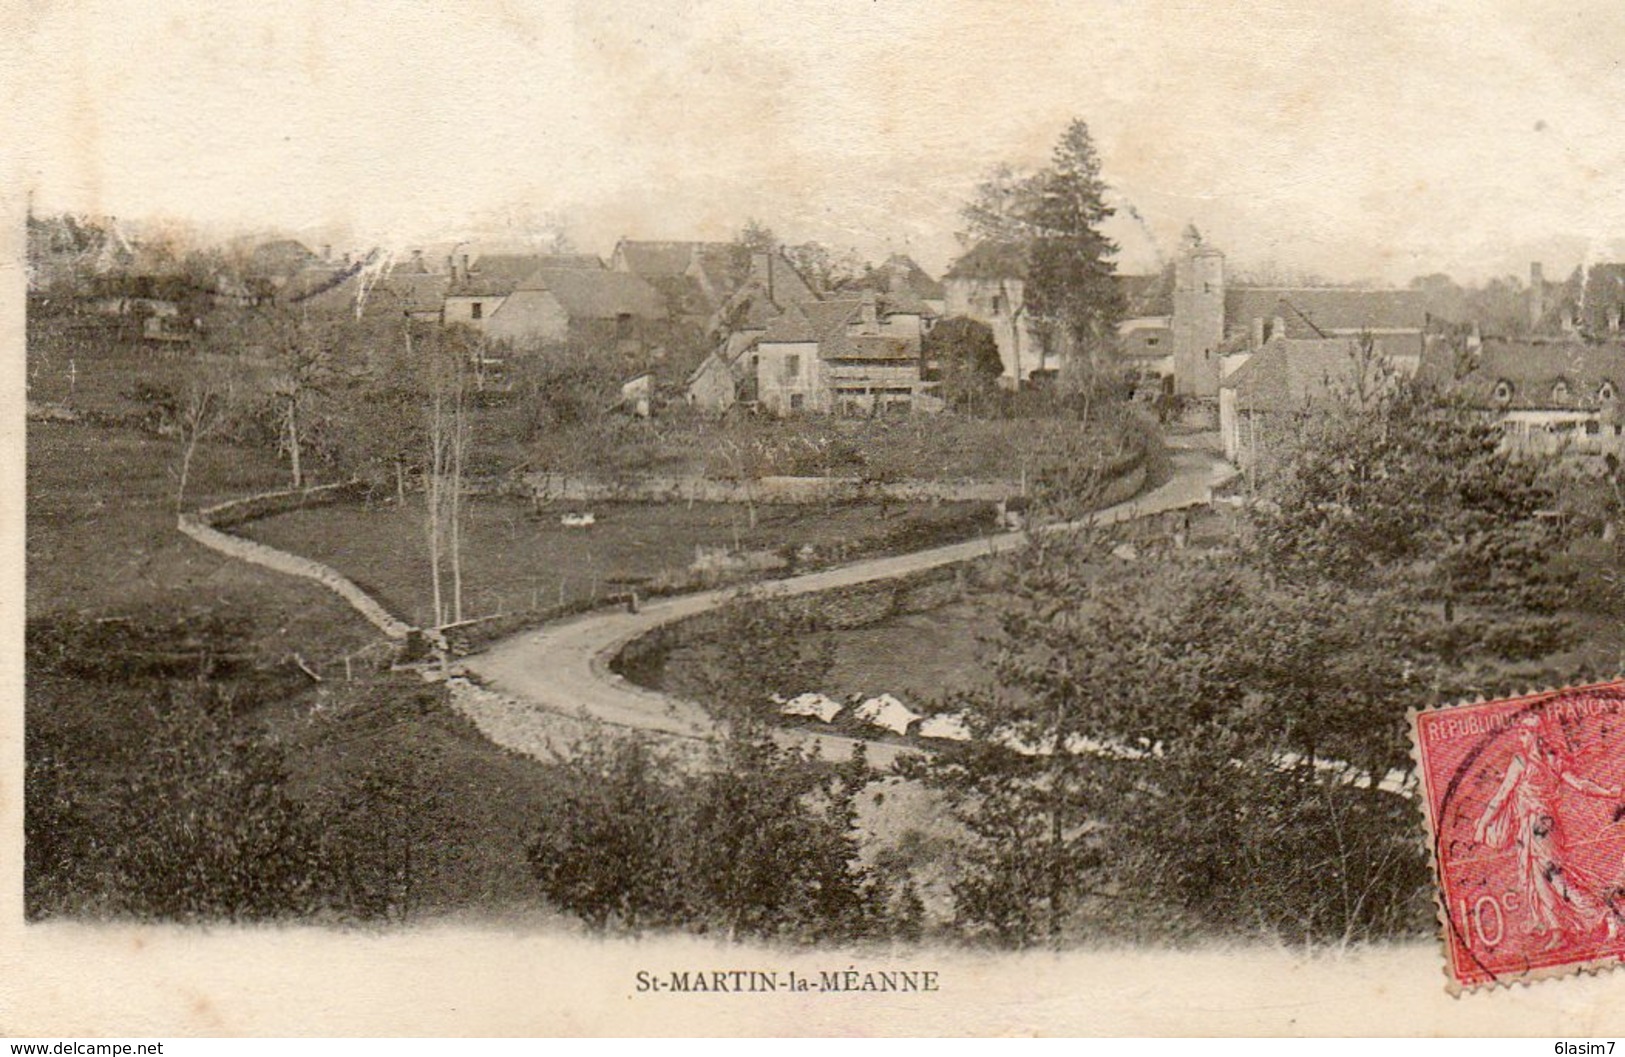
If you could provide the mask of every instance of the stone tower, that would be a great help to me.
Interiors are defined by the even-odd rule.
[[[1224,337],[1225,318],[1224,257],[1222,252],[1205,244],[1193,224],[1185,229],[1176,263],[1173,302],[1172,332],[1176,394],[1201,398],[1217,398],[1219,385],[1219,349]]]

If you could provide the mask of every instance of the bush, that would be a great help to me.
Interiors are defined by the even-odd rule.
[[[857,862],[853,799],[868,777],[861,757],[834,771],[757,735],[736,731],[727,738],[700,774],[686,774],[639,738],[610,741],[604,735],[579,745],[552,769],[560,808],[542,819],[528,849],[532,868],[548,900],[597,929],[675,927],[740,936],[851,939],[885,930],[886,893],[878,880]]]

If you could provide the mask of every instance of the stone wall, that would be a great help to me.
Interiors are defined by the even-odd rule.
[[[618,479],[536,472],[523,475],[519,491],[539,501],[594,502],[691,502],[793,504],[887,499],[894,501],[956,501],[995,502],[1020,491],[1017,482],[955,481],[878,482],[848,477],[806,477],[770,476],[748,481],[692,476],[630,476]]]
[[[319,562],[221,531],[223,527],[270,515],[338,501],[352,496],[357,488],[355,481],[313,489],[276,492],[250,496],[179,516],[177,529],[202,545],[224,555],[290,575],[312,580],[336,593],[391,640],[404,641],[414,629],[385,610],[383,606],[336,570]]]
[[[854,477],[818,477],[766,476],[752,481],[693,476],[628,475],[619,479],[532,471],[519,479],[517,491],[538,501],[591,502],[701,502],[787,504],[877,500],[904,502],[934,501],[995,503],[1022,493],[1019,481],[935,480],[878,481]],[[1123,459],[1114,469],[1113,495],[1133,496],[1144,476],[1128,484],[1126,492],[1120,483],[1143,468],[1144,456],[1137,454]]]

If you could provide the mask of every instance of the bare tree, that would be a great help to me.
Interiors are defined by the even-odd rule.
[[[311,404],[325,393],[332,374],[333,363],[331,338],[304,310],[279,307],[271,310],[267,345],[275,368],[270,387],[276,410],[283,447],[289,454],[292,487],[305,487],[304,459]]]
[[[465,337],[455,332],[442,332],[427,344],[423,364],[428,393],[428,473],[426,483],[426,522],[431,565],[434,617],[437,627],[462,621],[462,478],[469,435],[467,408],[470,353]],[[448,571],[451,579],[448,602],[445,578]],[[410,348],[413,339],[409,328],[406,339]]]
[[[200,441],[217,431],[224,422],[232,391],[230,382],[212,372],[197,372],[189,381],[176,412],[176,427],[181,443],[180,465],[175,472],[177,479],[176,501],[177,509],[182,508],[192,465]]]

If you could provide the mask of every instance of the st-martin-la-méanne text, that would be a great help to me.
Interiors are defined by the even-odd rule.
[[[794,970],[673,970],[664,972],[640,970],[636,973],[635,991],[639,993],[865,993],[902,993],[935,992],[940,990],[940,973],[935,970],[909,969],[887,970],[848,969],[807,973]]]

